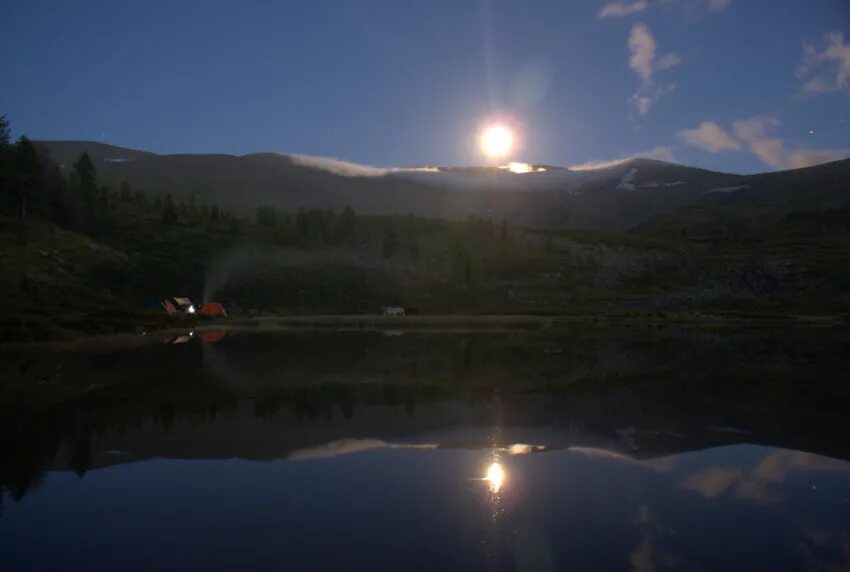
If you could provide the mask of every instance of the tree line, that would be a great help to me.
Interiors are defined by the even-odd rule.
[[[28,220],[34,218],[50,222],[62,228],[87,235],[107,244],[123,241],[115,234],[134,217],[143,223],[222,233],[237,237],[247,233],[280,246],[309,249],[348,248],[380,258],[431,268],[439,265],[459,282],[470,283],[477,272],[475,260],[482,244],[505,241],[509,233],[504,222],[498,227],[491,220],[469,217],[465,223],[430,222],[410,214],[406,216],[358,216],[349,205],[339,212],[329,208],[300,208],[294,212],[281,211],[276,206],[268,204],[256,207],[254,221],[213,203],[199,202],[196,191],[183,198],[176,198],[170,194],[149,194],[124,182],[116,189],[99,182],[96,166],[88,154],[84,153],[67,169],[61,169],[48,155],[25,136],[13,142],[9,123],[5,116],[0,116],[0,216],[13,217],[17,223],[19,241],[26,242]],[[448,228],[457,228],[457,237],[446,240]]]
[[[32,218],[50,222],[68,230],[86,234],[98,239],[107,239],[117,216],[112,213],[122,207],[131,207],[140,212],[157,214],[165,225],[190,224],[205,221],[224,224],[234,234],[238,234],[241,225],[238,217],[215,204],[197,205],[194,193],[188,201],[177,201],[169,194],[150,197],[143,189],[132,189],[126,181],[117,189],[99,184],[95,165],[88,153],[83,153],[67,172],[63,172],[50,156],[24,135],[13,142],[10,124],[5,115],[0,115],[0,215],[16,219],[19,241],[26,243],[28,222]]]
[[[205,223],[220,226],[232,235],[240,235],[248,221],[214,203],[199,204],[194,192],[185,200],[178,200],[170,194],[149,196],[144,190],[131,188],[125,181],[117,190],[99,183],[96,168],[90,156],[84,152],[68,171],[63,172],[46,153],[25,136],[13,142],[9,122],[3,114],[0,118],[0,215],[16,218],[20,242],[26,242],[27,221],[32,218],[48,221],[68,230],[89,235],[99,240],[108,240],[113,226],[120,215],[114,212],[121,207],[131,207],[142,213],[156,213],[163,225],[195,226]],[[260,205],[256,211],[256,225],[272,229],[277,242],[306,247],[348,245],[354,238],[357,217],[350,206],[338,214],[331,209],[301,208],[294,214],[279,212],[274,205]]]

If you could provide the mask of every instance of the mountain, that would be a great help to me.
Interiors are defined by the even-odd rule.
[[[726,174],[649,159],[634,159],[601,169],[579,171],[551,166],[512,164],[510,169],[494,167],[421,167],[386,169],[363,166],[330,159],[262,152],[241,156],[218,154],[158,154],[87,141],[40,141],[39,145],[64,170],[86,151],[95,163],[101,183],[117,186],[123,182],[152,192],[188,196],[194,193],[199,201],[215,201],[231,207],[251,208],[265,203],[289,210],[305,207],[331,207],[339,210],[349,204],[360,214],[414,214],[437,218],[461,218],[472,215],[518,225],[626,230],[689,206],[750,206],[770,204],[805,210],[850,207],[850,159],[809,168],[756,175]]]
[[[500,449],[504,456],[576,448],[629,460],[656,458],[738,443],[757,444],[850,459],[850,440],[843,429],[850,388],[844,383],[846,330],[811,329],[710,331],[669,329],[565,329],[521,335],[420,333],[397,336],[332,332],[270,333],[232,331],[217,343],[205,343],[197,336],[188,342],[163,348],[154,336],[110,346],[110,360],[97,347],[58,348],[51,360],[35,360],[37,347],[0,355],[9,374],[4,387],[10,406],[0,412],[0,459],[0,484],[24,492],[47,467],[87,469],[155,458],[244,458],[256,460],[320,458],[369,448],[450,449]]]

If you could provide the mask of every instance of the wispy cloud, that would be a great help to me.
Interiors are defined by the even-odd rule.
[[[597,14],[600,19],[615,18],[621,18],[644,12],[658,5],[681,5],[686,12],[693,14],[720,12],[728,6],[731,0],[634,0],[628,1],[618,0],[604,4]]]
[[[709,11],[716,12],[724,10],[727,7],[731,0],[708,0],[708,7]]]
[[[675,84],[658,84],[655,80],[655,73],[671,69],[681,62],[681,58],[677,53],[673,52],[658,56],[656,40],[648,27],[642,24],[637,24],[632,29],[628,40],[629,56],[629,67],[643,80],[640,88],[631,96],[630,101],[640,115],[648,114],[652,106],[661,98],[675,89]]]
[[[707,121],[695,129],[680,131],[679,136],[687,144],[701,148],[712,153],[717,153],[729,150],[737,150],[741,148],[741,143],[723,129],[715,122]]]
[[[738,120],[733,122],[733,130],[740,139],[747,142],[754,142],[766,138],[768,129],[775,127],[779,127],[781,123],[778,118],[769,116],[757,116],[752,118],[744,120]]]
[[[845,92],[850,96],[850,44],[844,42],[844,36],[842,32],[833,32],[824,35],[824,46],[822,50],[818,50],[813,44],[804,43],[802,61],[797,65],[796,76],[803,84],[801,88],[801,95],[814,95],[835,92]]]
[[[370,177],[381,176],[386,174],[390,171],[387,169],[354,163],[328,157],[323,157],[303,155],[288,155],[293,162],[306,167],[323,170],[339,175],[353,177]]]
[[[679,136],[685,143],[713,153],[746,149],[766,164],[777,169],[802,168],[844,159],[850,156],[850,149],[802,149],[788,150],[783,139],[770,135],[770,131],[782,125],[778,118],[769,116],[758,116],[733,122],[732,129],[734,136],[712,121],[705,121],[695,129],[680,131]]]
[[[377,439],[342,439],[313,447],[294,450],[286,457],[291,460],[306,460],[327,459],[349,454],[380,449],[398,449],[431,450],[439,448],[437,444],[417,444],[393,443]]]
[[[644,158],[670,162],[676,162],[671,147],[656,147],[647,151],[633,154],[613,160],[594,160],[575,165],[568,168],[575,171],[588,171],[616,167],[638,158]]]
[[[630,2],[624,2],[620,1],[612,2],[603,6],[599,13],[600,18],[622,17],[641,12],[646,10],[649,6],[648,0],[637,0]]]

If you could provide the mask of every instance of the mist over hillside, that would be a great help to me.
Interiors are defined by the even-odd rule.
[[[518,164],[514,172],[505,168],[418,167],[390,169],[362,166],[329,159],[270,153],[260,153],[238,156],[219,154],[185,154],[163,155],[88,141],[40,141],[39,146],[64,170],[84,152],[90,154],[102,182],[116,187],[125,182],[148,191],[219,202],[232,208],[252,209],[263,203],[290,210],[306,207],[335,208],[353,207],[358,213],[379,215],[412,213],[419,216],[453,219],[475,216],[515,225],[616,230],[627,230],[684,207],[778,205],[794,209],[842,208],[850,205],[850,160],[790,171],[751,175],[726,174],[649,159],[634,159],[600,169],[576,171],[561,167]]]

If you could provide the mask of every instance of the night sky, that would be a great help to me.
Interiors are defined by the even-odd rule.
[[[520,144],[511,160],[568,166],[640,154],[724,171],[753,172],[808,165],[850,156],[850,0],[563,0],[517,1],[495,0],[317,0],[293,2],[212,1],[8,1],[1,7],[0,110],[11,119],[14,134],[39,139],[88,139],[163,153],[194,152],[244,153],[266,151],[325,156],[376,166],[484,164],[474,137],[481,126],[496,120],[515,127]]]

